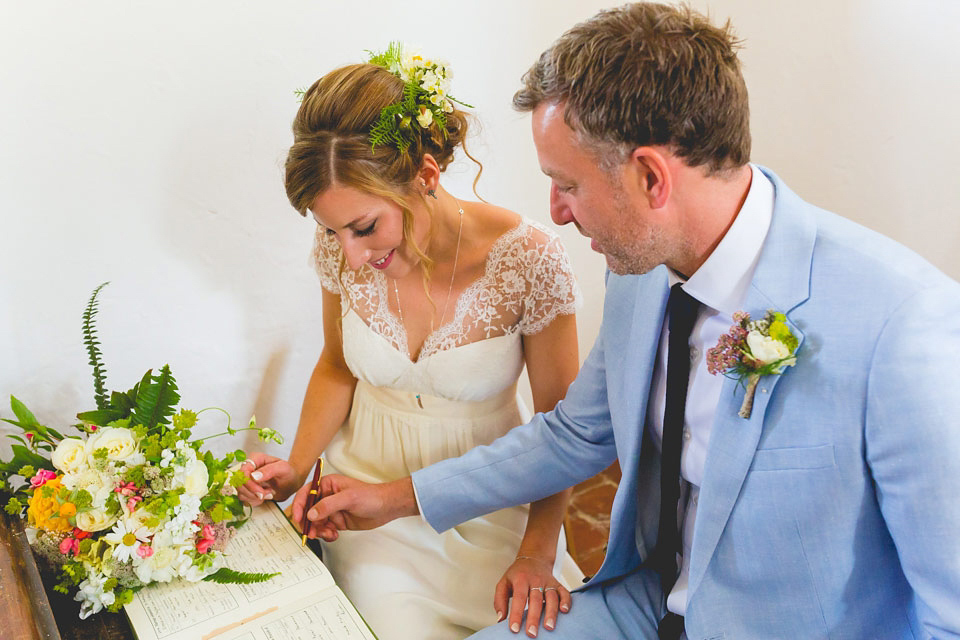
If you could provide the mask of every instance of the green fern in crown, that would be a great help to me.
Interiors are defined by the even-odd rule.
[[[403,46],[401,42],[397,41],[391,41],[384,52],[378,53],[368,50],[365,51],[370,55],[368,63],[383,67],[395,73],[394,69],[399,67],[402,62],[403,54]]]

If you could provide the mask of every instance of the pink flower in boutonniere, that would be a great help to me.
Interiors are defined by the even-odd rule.
[[[769,310],[762,320],[751,321],[748,312],[737,312],[733,315],[734,323],[729,332],[721,337],[716,346],[707,351],[708,372],[714,375],[721,374],[734,379],[745,386],[745,396],[738,415],[743,418],[750,418],[757,384],[763,375],[780,375],[784,369],[796,363],[796,353],[799,343],[786,324],[786,316],[782,313]]]

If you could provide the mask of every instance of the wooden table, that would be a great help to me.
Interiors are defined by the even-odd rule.
[[[79,604],[70,597],[54,592],[52,576],[41,575],[23,531],[22,522],[0,510],[0,636],[5,640],[135,640],[124,614],[111,614],[103,611],[85,620],[78,619]]]

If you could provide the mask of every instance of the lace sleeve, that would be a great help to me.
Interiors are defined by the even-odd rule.
[[[341,259],[341,250],[335,238],[326,234],[322,227],[317,228],[312,255],[313,264],[324,289],[337,295],[341,293],[339,278]]]
[[[527,273],[528,288],[523,307],[523,313],[520,322],[520,330],[523,335],[532,335],[538,333],[548,326],[557,316],[573,314],[583,301],[567,254],[559,238],[554,232],[539,224],[531,222],[530,226],[532,230],[528,242],[532,245],[528,248],[535,256],[528,266]]]

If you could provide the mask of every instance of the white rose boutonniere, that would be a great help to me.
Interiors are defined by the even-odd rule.
[[[745,386],[745,396],[738,415],[743,418],[750,418],[757,384],[763,375],[780,375],[785,368],[796,364],[796,352],[800,343],[786,323],[786,316],[782,313],[769,310],[762,320],[752,321],[746,312],[738,312],[733,315],[734,324],[728,333],[723,335],[716,346],[708,350],[707,363],[709,373],[714,375],[721,374],[736,379]]]

